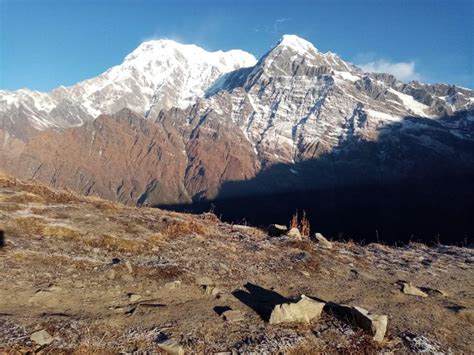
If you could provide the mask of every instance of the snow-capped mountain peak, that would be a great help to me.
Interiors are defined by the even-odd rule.
[[[39,130],[49,127],[65,127],[79,125],[104,113],[114,113],[123,108],[129,108],[140,114],[145,115],[174,107],[184,108],[194,103],[198,98],[203,96],[206,89],[223,74],[244,67],[250,67],[256,63],[255,56],[240,50],[220,51],[210,52],[191,44],[183,44],[167,39],[145,41],[128,55],[121,64],[113,67],[96,77],[69,87],[60,87],[49,93],[44,93],[22,89],[14,92],[0,91],[0,112],[12,116],[11,111],[23,107],[32,125]]]
[[[296,35],[284,34],[280,40],[277,45],[277,47],[284,48],[290,48],[295,51],[302,54],[309,53],[307,52],[313,53],[317,53],[318,51],[314,45],[310,42]]]

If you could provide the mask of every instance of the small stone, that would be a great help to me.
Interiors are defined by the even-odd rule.
[[[270,324],[276,324],[292,322],[301,322],[310,323],[314,319],[318,319],[326,303],[316,301],[303,295],[302,295],[300,300],[296,303],[288,303],[284,304],[276,305],[272,312],[269,320]]]
[[[39,345],[47,345],[54,341],[54,338],[45,330],[41,330],[35,332],[30,335],[30,339]]]
[[[227,321],[232,323],[235,322],[239,322],[244,320],[244,316],[242,312],[237,310],[228,310],[224,312],[223,312],[221,316]]]
[[[106,276],[109,280],[114,280],[116,276],[115,270],[113,269],[111,269],[107,271]]]
[[[297,239],[301,239],[301,234],[298,228],[292,228],[288,231],[287,235],[288,237]]]
[[[273,237],[278,237],[284,235],[288,230],[286,226],[284,225],[275,224],[271,224],[268,228],[268,234]]]
[[[213,286],[216,284],[208,277],[197,277],[196,280],[196,284],[200,286]]]
[[[184,355],[185,353],[183,347],[179,345],[179,343],[173,339],[165,339],[167,340],[159,341],[157,345],[163,350],[170,354],[180,355]]]
[[[310,277],[310,273],[306,271],[301,271],[301,275],[302,274],[306,277]]]
[[[321,233],[316,233],[315,236],[315,238],[318,242],[318,244],[325,248],[330,249],[332,249],[333,246],[331,242],[326,239]]]
[[[127,260],[125,263],[125,265],[127,269],[130,274],[133,274],[133,269],[131,263]]]
[[[135,294],[129,294],[129,298],[130,302],[134,303],[141,299],[142,297],[141,295]]]
[[[403,286],[402,290],[404,294],[422,297],[428,297],[428,294],[425,293],[415,286],[412,285],[410,281],[409,283],[404,283]]]

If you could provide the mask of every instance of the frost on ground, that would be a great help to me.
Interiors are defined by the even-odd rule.
[[[363,246],[352,243],[332,242],[332,248],[326,248],[310,238],[271,237],[261,229],[223,223],[213,214],[191,215],[168,212],[157,209],[130,207],[94,198],[87,198],[65,191],[55,191],[36,183],[20,181],[0,174],[0,227],[6,243],[0,250],[0,351],[97,352],[165,351],[207,353],[231,351],[246,353],[382,353],[387,352],[472,353],[474,292],[473,251],[467,248],[413,244],[397,247],[374,244]],[[325,308],[319,318],[307,324],[290,323],[269,325],[269,316],[275,305],[295,301],[303,294],[317,300],[361,307],[372,313],[388,315],[388,330],[382,343],[373,342],[371,335],[347,317],[342,317]],[[427,298],[402,293],[404,283],[410,283],[426,293]],[[228,310],[237,311],[234,318],[221,316]]]

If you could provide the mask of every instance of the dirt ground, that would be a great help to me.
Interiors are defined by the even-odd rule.
[[[213,214],[188,215],[147,208],[133,208],[95,198],[84,198],[68,191],[55,191],[37,183],[20,181],[0,174],[0,229],[4,245],[0,250],[0,350],[9,353],[36,351],[42,353],[111,353],[140,351],[163,352],[160,342],[170,338],[187,353],[386,353],[433,352],[474,353],[474,253],[473,249],[439,245],[430,247],[418,243],[396,248],[378,244],[334,243],[331,250],[308,238],[272,237],[260,229],[223,223]],[[383,343],[374,342],[371,336],[347,319],[340,318],[325,308],[320,319],[307,324],[270,325],[268,321],[274,305],[295,300],[302,294],[321,300],[363,307],[371,312],[388,315],[388,329]],[[411,282],[427,293],[428,298],[403,294],[402,282]],[[52,338],[44,346],[31,339],[33,333],[44,329]],[[233,322],[223,318],[222,313],[228,309],[241,311],[243,320]],[[210,282],[215,285],[206,288],[201,284]]]

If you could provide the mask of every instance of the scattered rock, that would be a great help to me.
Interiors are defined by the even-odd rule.
[[[45,330],[40,330],[31,334],[30,337],[31,340],[39,345],[47,345],[54,341],[54,338]]]
[[[384,338],[387,328],[388,320],[388,316],[384,315],[371,314],[369,311],[363,308],[355,306],[343,305],[331,303],[330,305],[338,314],[351,321],[352,321],[359,327],[370,333],[375,341],[382,342]]]
[[[310,277],[310,273],[306,271],[301,271],[301,274],[305,276],[306,277]]]
[[[159,341],[157,344],[160,348],[170,354],[183,355],[185,354],[183,347],[179,345],[179,343],[173,339],[167,339],[165,340]]]
[[[230,322],[239,322],[244,320],[244,315],[241,311],[235,310],[228,310],[224,312],[223,312],[221,316],[227,321]]]
[[[358,270],[352,269],[351,272],[366,279],[374,281],[378,279],[377,278],[371,274],[361,270]]]
[[[332,249],[333,246],[331,242],[326,239],[321,233],[315,233],[315,238],[321,246],[328,249]]]
[[[127,260],[125,263],[125,265],[127,269],[130,274],[133,274],[133,269],[131,263]]]
[[[303,238],[301,236],[301,234],[297,227],[296,229],[295,227],[293,228],[292,228],[288,231],[287,236],[291,238],[299,239]]]
[[[202,286],[213,286],[216,284],[208,277],[197,277],[195,282],[196,282],[197,285]]]
[[[402,291],[404,294],[422,297],[428,297],[428,294],[427,294],[415,286],[412,285],[410,281],[409,283],[403,283]]]
[[[181,286],[181,281],[176,280],[176,281],[169,282],[164,285],[165,288],[171,290],[178,288]]]
[[[113,269],[111,269],[107,271],[106,276],[109,280],[114,280],[116,276],[115,270]]]
[[[131,293],[133,294],[129,294],[129,301],[133,303],[134,303],[141,299],[142,297],[141,295],[135,294]]]
[[[271,224],[268,228],[268,234],[273,237],[278,237],[284,235],[288,230],[288,228],[284,225],[275,224]]]
[[[207,295],[211,295],[215,297],[217,297],[222,293],[220,289],[216,287],[212,286],[204,286],[205,288],[205,292]]]
[[[269,320],[270,324],[276,324],[292,322],[304,322],[308,323],[315,319],[319,318],[325,303],[317,301],[302,295],[300,300],[296,303],[288,303],[276,305],[272,312]]]

